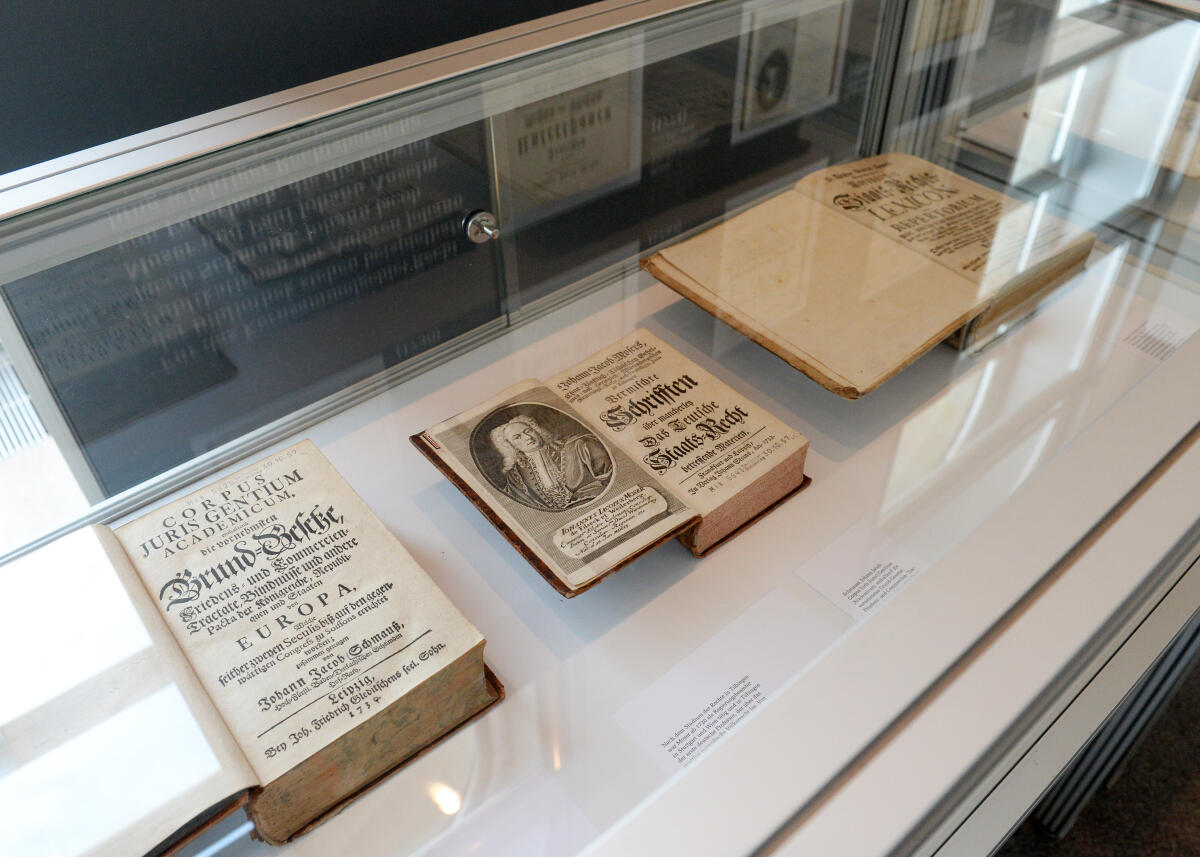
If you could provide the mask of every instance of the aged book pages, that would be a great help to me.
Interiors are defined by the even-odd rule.
[[[209,809],[225,804],[231,809],[242,804],[241,794],[258,783],[246,758],[179,648],[157,607],[147,594],[114,533],[105,527],[89,527],[89,535],[96,539],[120,581],[152,641],[154,656],[162,661],[164,670],[194,715],[198,727],[208,739],[217,767],[210,776],[169,801],[149,816],[139,820],[136,830],[122,836],[115,854],[131,854],[132,838],[137,837],[145,846],[136,853],[147,853],[159,845],[174,838],[180,841],[191,831],[179,831],[180,820],[195,819],[208,823]],[[162,748],[145,748],[150,752],[163,759]],[[132,695],[127,686],[121,692]]]
[[[489,400],[414,437],[412,442],[437,464],[555,587],[568,598],[695,522],[696,514],[624,452],[606,442],[559,396],[535,379],[512,386]]]
[[[700,555],[802,484],[808,440],[643,328],[546,382],[605,438],[634,458],[703,518],[680,537],[695,554]]]
[[[262,789],[252,795],[250,813],[267,841],[283,841],[498,697],[485,676],[482,660],[483,637],[446,598],[317,449],[306,440],[120,528],[116,535],[179,645],[242,750]]]
[[[162,843],[176,841],[181,826],[190,819],[209,820],[238,807],[257,780],[110,531],[101,527],[83,528],[7,565],[9,610],[0,609],[0,642],[8,655],[7,678],[16,683],[5,688],[7,716],[0,717],[0,743],[5,761],[16,768],[5,773],[5,823],[0,823],[0,855],[68,853],[85,857],[118,857],[155,852]],[[49,646],[37,642],[50,631],[59,637]]]
[[[553,586],[569,598],[674,535],[699,556],[802,486],[808,440],[645,330],[639,330],[543,383],[532,379],[513,386],[488,401],[411,438],[415,445],[442,470]]]
[[[792,188],[711,229],[644,260],[643,265],[659,279],[754,339],[830,390],[852,399],[871,391],[933,346],[976,318],[991,312],[1008,320],[1014,307],[1027,307],[1082,266],[1095,237],[1051,216],[912,156],[885,155],[812,173]],[[971,344],[970,336],[959,336],[962,345]]]

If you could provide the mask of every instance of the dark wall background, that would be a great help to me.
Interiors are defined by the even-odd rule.
[[[0,14],[0,174],[175,121],[372,64],[588,4],[585,0],[232,0],[2,0]]]

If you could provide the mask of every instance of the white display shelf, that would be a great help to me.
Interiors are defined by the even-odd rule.
[[[1183,456],[1071,564],[1060,563],[1200,420],[1200,341],[1193,340],[1163,360],[1130,343],[1144,321],[1188,337],[1200,324],[1200,296],[1138,265],[1121,247],[1097,249],[1086,274],[1032,320],[978,356],[938,348],[863,401],[843,401],[642,274],[609,286],[334,417],[306,432],[488,639],[487,659],[509,690],[506,702],[285,849],[287,853],[426,854],[747,854],[775,835],[785,853],[887,854],[923,835],[997,775],[979,767],[1010,732],[1054,711],[1046,699],[1082,682],[1179,573],[1159,566],[1195,521],[1194,504],[1178,502],[1198,456]],[[517,381],[570,365],[641,325],[647,327],[810,437],[812,485],[703,561],[677,545],[665,545],[577,599],[563,600],[408,442],[409,436]],[[770,699],[685,768],[673,762],[661,745],[744,676]],[[864,620],[834,602],[836,585],[889,561],[918,572],[912,583]],[[185,853],[198,853],[226,833],[223,856],[267,852],[231,822]]]

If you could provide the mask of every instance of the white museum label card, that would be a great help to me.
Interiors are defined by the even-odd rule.
[[[1121,328],[1119,340],[1122,346],[1159,363],[1163,362],[1191,337],[1200,327],[1189,318],[1164,306],[1144,306],[1139,302],[1138,306],[1127,315]]]
[[[785,589],[776,587],[641,692],[614,715],[618,724],[664,773],[671,774],[688,765],[725,734],[733,730],[837,638],[842,631],[820,613],[805,606],[797,596]]]
[[[866,521],[859,521],[796,571],[797,575],[855,620],[863,619],[879,607],[923,570],[926,563],[913,549],[894,539]]]

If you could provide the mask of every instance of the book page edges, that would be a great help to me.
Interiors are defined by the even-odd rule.
[[[427,431],[409,437],[412,443],[481,513],[554,589],[565,597],[570,598],[590,588],[602,580],[659,545],[676,537],[690,528],[699,520],[699,515],[689,518],[578,586],[572,587],[557,574],[494,509],[441,455],[439,449],[428,437]]]
[[[804,444],[784,460],[749,485],[687,532],[679,536],[679,541],[697,557],[702,557],[742,532],[794,495],[808,486],[813,481],[804,471],[809,444],[806,439]]]
[[[1003,325],[1017,321],[1032,313],[1047,298],[1083,270],[1095,242],[1094,234],[1085,233],[1080,242],[1072,247],[1059,258],[1049,260],[1031,271],[1010,289],[998,293],[986,306],[946,340],[948,344],[960,350],[980,348],[995,339],[998,330]]]
[[[483,714],[506,695],[503,685],[483,661],[484,639],[478,644],[387,707],[272,782],[252,792],[246,814],[255,822],[257,838],[277,846],[295,838],[342,811],[346,806]],[[355,761],[359,763],[349,783],[344,778]],[[447,694],[447,685],[456,682],[461,686]],[[306,804],[295,799],[298,792],[308,799]],[[424,716],[428,711],[440,716]],[[382,732],[387,740],[378,740]]]
[[[449,739],[483,715],[494,705],[505,698],[506,690],[492,670],[484,663],[483,667],[485,680],[488,692],[493,698],[480,710],[440,736],[408,758],[403,760],[373,781],[366,783],[356,792],[348,796],[292,834],[286,841],[292,841],[340,813],[352,803],[386,781],[390,777]],[[273,841],[260,836],[263,840],[273,845],[283,845],[285,841]]]

